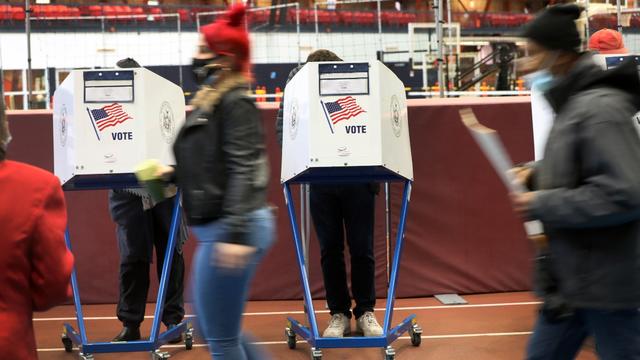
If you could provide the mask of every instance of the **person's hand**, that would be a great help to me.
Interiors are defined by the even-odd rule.
[[[159,178],[165,180],[169,180],[175,171],[174,167],[165,165],[159,165],[156,170],[155,174],[153,175],[157,178]]]
[[[245,267],[250,257],[257,251],[256,247],[238,244],[228,243],[215,243],[212,255],[213,256],[212,260],[216,266],[226,268],[235,269]]]
[[[515,212],[521,216],[526,219],[528,216],[531,205],[535,198],[536,194],[535,192],[525,192],[523,193],[513,193],[509,196],[511,196],[512,204]]]
[[[524,166],[522,167],[516,167],[509,170],[509,174],[515,183],[521,186],[525,187],[533,173],[533,167]]]

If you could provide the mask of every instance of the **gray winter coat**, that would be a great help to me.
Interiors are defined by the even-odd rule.
[[[530,218],[542,220],[550,243],[551,270],[558,283],[558,290],[566,302],[573,307],[607,309],[640,308],[640,140],[632,122],[632,116],[639,110],[640,81],[635,63],[626,63],[613,70],[603,71],[593,62],[590,54],[584,54],[568,75],[559,80],[545,95],[557,114],[548,139],[543,160],[536,164],[534,184],[538,191],[530,211]]]

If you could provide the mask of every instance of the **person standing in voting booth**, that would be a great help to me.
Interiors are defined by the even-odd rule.
[[[119,289],[119,299],[117,307],[117,317],[123,324],[123,329],[112,341],[133,341],[141,339],[140,325],[144,319],[145,309],[150,282],[149,268],[152,262],[153,248],[156,248],[156,267],[158,279],[161,275],[166,250],[168,243],[176,189],[174,186],[167,188],[168,198],[156,204],[145,189],[133,189],[111,190],[109,194],[109,207],[112,219],[116,224],[116,232],[120,256]],[[188,236],[186,226],[183,220],[179,229],[167,286],[165,305],[162,314],[162,321],[169,330],[181,323],[184,317],[184,303],[183,299],[184,283],[184,262],[182,247]],[[118,61],[117,65],[121,68],[137,68],[141,67],[135,60],[129,58]],[[182,340],[180,336],[169,341],[176,344]]]
[[[545,260],[538,259],[535,283],[536,292],[544,301],[527,348],[527,359],[573,359],[588,336],[594,337],[599,357],[603,359],[640,359],[640,194],[640,139],[629,120],[640,108],[640,83],[635,62],[628,61],[606,72],[595,63],[591,54],[578,52],[581,41],[575,23],[583,9],[574,5],[560,5],[548,8],[527,26],[524,35],[528,42],[529,57],[525,66],[536,71],[534,77],[550,75],[550,81],[544,84],[545,95],[556,114],[546,145],[543,159],[528,167],[518,170],[517,175],[533,191],[512,195],[514,209],[527,220],[541,220],[549,243],[541,254]]]
[[[70,278],[73,266],[73,256],[66,246],[64,235],[67,223],[67,216],[64,196],[59,179],[47,171],[22,163],[5,159],[11,138],[4,110],[4,98],[0,87],[0,249],[0,342],[0,358],[15,360],[34,360],[38,359],[32,320],[33,311],[43,311],[65,302],[72,294]]]
[[[320,245],[321,255],[321,265],[327,301],[331,316],[328,326],[323,333],[324,337],[342,337],[351,333],[351,319],[353,315],[356,320],[356,332],[361,333],[368,337],[381,336],[383,331],[374,314],[376,300],[375,283],[374,231],[375,205],[375,198],[379,190],[379,184],[366,183],[362,184],[310,184],[310,207],[311,215]],[[328,50],[320,49],[310,54],[306,62],[342,61],[337,55]],[[348,288],[346,265],[344,260],[345,232],[351,261],[351,292],[356,305],[352,310],[352,298]],[[281,104],[277,115],[276,126],[277,138],[282,146],[283,110],[284,100]],[[287,79],[287,84],[303,66],[301,65],[292,70]]]
[[[192,101],[193,111],[178,134],[174,147],[177,167],[161,167],[157,175],[167,178],[173,177],[183,194],[183,204],[188,221],[198,242],[192,269],[192,284],[198,329],[207,342],[212,358],[228,360],[263,359],[268,357],[241,333],[242,314],[248,296],[250,284],[258,265],[274,241],[274,211],[267,205],[266,194],[269,177],[269,170],[261,118],[258,109],[248,93],[250,81],[250,47],[245,18],[246,8],[242,3],[235,3],[228,12],[213,23],[202,27],[199,45],[193,61],[194,75],[201,86]]]

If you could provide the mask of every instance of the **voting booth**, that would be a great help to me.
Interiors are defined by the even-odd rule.
[[[389,345],[405,332],[409,332],[414,346],[420,345],[422,329],[417,325],[414,314],[410,316],[395,327],[391,326],[399,262],[403,244],[404,229],[413,175],[406,99],[404,85],[384,64],[378,61],[352,63],[344,62],[307,63],[286,86],[284,100],[282,165],[281,174],[303,287],[305,309],[309,327],[289,317],[286,330],[287,342],[290,348],[295,348],[297,335],[310,343],[313,360],[322,359],[322,348],[380,347],[384,349],[385,359],[395,359],[395,350]],[[319,334],[308,281],[303,246],[299,232],[290,187],[294,183],[318,183],[373,182],[376,181],[400,181],[405,185],[392,267],[382,337],[372,337],[323,338]]]
[[[165,164],[174,164],[172,144],[185,119],[185,102],[182,88],[144,68],[110,70],[73,70],[56,90],[54,96],[53,136],[54,140],[54,171],[66,189],[103,185],[115,187],[125,179],[133,181],[132,174],[135,166],[147,159],[156,159]]]
[[[54,93],[53,130],[54,156],[54,172],[60,179],[64,190],[109,189],[140,186],[134,175],[135,167],[146,159],[157,159],[165,164],[174,164],[172,144],[185,119],[185,102],[183,93],[180,87],[144,68],[127,69],[73,70]],[[169,358],[168,354],[156,349],[183,333],[186,349],[192,349],[193,331],[190,324],[183,323],[172,329],[160,334],[161,314],[180,221],[180,202],[178,193],[175,200],[168,244],[161,276],[155,312],[149,340],[114,343],[108,342],[90,343],[87,339],[75,268],[71,278],[78,328],[78,332],[69,324],[64,325],[62,341],[66,351],[71,352],[75,343],[79,346],[81,360],[93,359],[94,353],[133,352],[150,351],[153,359]],[[68,230],[65,235],[67,246],[72,249]]]
[[[403,83],[381,62],[376,61],[369,63],[307,63],[288,84],[285,90],[283,126],[283,148],[287,155],[282,158],[282,181],[304,181],[318,174],[325,178],[341,178],[356,173],[371,175],[378,178],[388,176],[413,180],[413,174],[407,115],[406,97]],[[338,172],[326,170],[330,168],[345,168]]]

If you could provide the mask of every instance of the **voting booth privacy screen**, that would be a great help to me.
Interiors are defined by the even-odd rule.
[[[120,175],[133,173],[136,165],[146,159],[157,159],[165,164],[174,164],[172,144],[185,119],[185,103],[183,93],[180,87],[144,68],[108,70],[73,70],[55,92],[53,120],[54,171],[66,189],[79,187],[83,180],[91,179],[95,182],[108,183]]]
[[[366,167],[371,173],[396,175],[413,181],[413,173],[404,85],[385,65],[378,61],[357,63],[333,62],[307,63],[286,86],[284,103],[283,136],[282,182],[301,179],[313,170],[342,167],[357,168]]]

